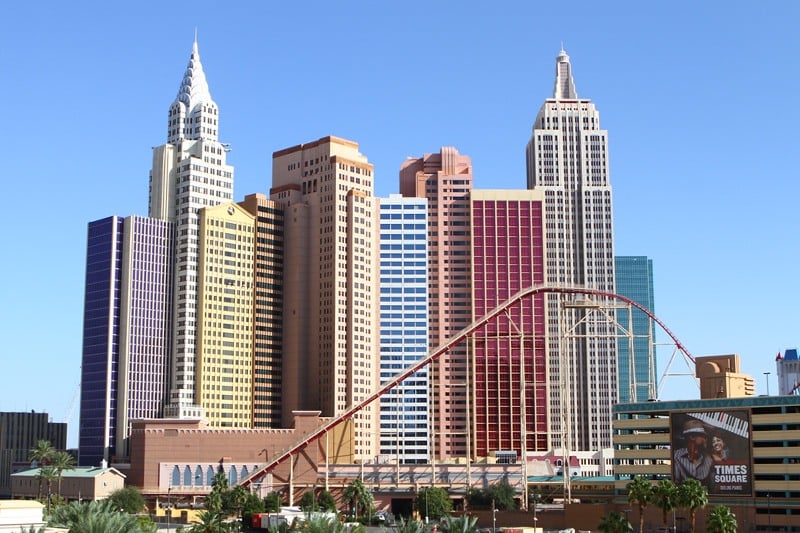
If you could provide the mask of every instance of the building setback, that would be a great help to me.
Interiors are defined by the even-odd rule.
[[[585,287],[613,293],[615,289],[612,191],[609,179],[607,131],[600,129],[599,114],[591,100],[578,98],[572,75],[569,57],[562,49],[556,59],[556,77],[553,97],[545,100],[534,122],[532,135],[526,150],[528,188],[543,191],[545,196],[545,247],[546,259],[545,282],[551,286]],[[616,326],[612,321],[595,319],[599,314],[590,309],[611,304],[598,298],[563,298],[553,295],[547,297],[548,331],[548,364],[550,372],[550,398],[551,446],[581,451],[594,451],[611,446],[611,409],[617,398]]]
[[[412,366],[425,357],[428,351],[427,222],[427,201],[423,198],[403,198],[399,194],[380,199],[380,379],[382,385],[397,374]],[[426,464],[429,459],[429,391],[428,368],[424,367],[380,398],[380,452],[386,461],[395,461],[400,464]]]
[[[454,147],[442,147],[440,153],[426,154],[420,158],[410,158],[403,163],[400,170],[400,193],[405,197],[428,198],[428,228],[429,348],[434,349],[455,335],[471,322],[470,208],[469,197],[473,184],[472,166],[469,156],[461,155]],[[432,363],[430,370],[432,420],[431,425],[431,456],[437,460],[468,456],[469,408],[467,385],[469,377],[467,343],[460,343]]]
[[[295,410],[320,410],[323,417],[334,416],[363,401],[375,391],[379,383],[379,275],[378,271],[379,207],[373,193],[374,186],[373,165],[359,152],[357,143],[336,137],[326,137],[315,141],[278,151],[273,154],[273,185],[270,192],[271,198],[284,208],[284,290],[282,420],[284,426],[290,424]],[[355,454],[362,459],[377,456],[379,435],[378,401],[355,415]]]
[[[539,293],[512,306],[507,314],[484,327],[473,336],[471,353],[473,362],[472,383],[474,402],[474,448],[478,457],[487,457],[498,451],[515,451],[519,457],[526,457],[526,451],[546,451],[548,447],[548,424],[545,295]],[[473,190],[471,201],[473,319],[480,318],[523,289],[543,284],[544,278],[543,193],[539,191],[497,190]]]
[[[618,368],[619,402],[624,403],[643,401],[656,397],[656,379],[657,371],[654,351],[655,331],[652,321],[647,314],[636,308],[631,308],[631,312],[626,308],[617,310],[617,320],[620,326],[631,332],[632,337],[627,335],[618,339]],[[617,256],[615,260],[616,292],[640,304],[651,312],[655,314],[654,303],[653,270],[652,260],[643,256]]]

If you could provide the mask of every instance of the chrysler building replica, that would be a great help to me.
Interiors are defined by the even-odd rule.
[[[550,286],[589,288],[613,293],[615,288],[612,191],[609,179],[607,132],[600,127],[599,114],[591,100],[577,97],[569,56],[562,49],[556,59],[556,76],[553,96],[545,100],[536,118],[527,151],[527,188],[542,190],[545,196],[545,283]],[[549,407],[550,447],[577,451],[591,451],[611,447],[611,410],[617,396],[616,327],[613,320],[596,318],[609,303],[598,297],[550,295],[547,301],[547,352],[549,371]]]
[[[172,365],[170,396],[164,414],[168,417],[204,417],[199,399],[195,397],[197,326],[200,319],[198,305],[200,217],[198,212],[203,208],[233,201],[233,168],[226,164],[226,146],[218,141],[219,116],[218,107],[211,97],[195,40],[190,58],[176,98],[169,109],[167,144],[154,148],[152,169],[150,175],[149,217],[173,222],[175,226],[175,252],[173,316]]]

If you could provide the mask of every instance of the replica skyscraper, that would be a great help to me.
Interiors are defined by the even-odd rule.
[[[562,49],[556,59],[556,76],[553,97],[545,100],[538,113],[527,149],[527,188],[543,190],[545,197],[545,282],[553,286],[586,287],[614,293],[615,284],[612,191],[609,179],[607,132],[600,128],[599,113],[592,102],[578,97],[572,74],[569,56]],[[564,298],[550,295],[547,305],[550,421],[552,446],[580,450],[594,450],[611,447],[611,407],[617,397],[616,328],[611,320],[598,320],[598,310],[608,303],[596,298]]]
[[[176,98],[169,108],[167,144],[154,148],[152,169],[150,176],[149,214],[151,218],[173,222],[175,226],[176,245],[174,276],[172,362],[170,399],[163,415],[173,417],[193,417],[204,416],[195,393],[197,329],[200,320],[198,304],[200,241],[200,209],[231,201],[233,197],[233,168],[226,164],[227,149],[218,139],[219,117],[218,107],[211,97],[195,40],[190,58]]]

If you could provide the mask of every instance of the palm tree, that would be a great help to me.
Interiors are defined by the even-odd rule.
[[[629,504],[636,504],[639,512],[639,532],[643,531],[644,511],[649,503],[653,501],[654,493],[653,485],[647,480],[641,476],[637,476],[627,485],[628,493],[628,500]]]
[[[602,518],[598,528],[601,533],[629,533],[633,531],[633,528],[626,516],[621,513],[616,511],[613,511]]]
[[[51,456],[51,466],[57,470],[58,488],[57,493],[60,499],[61,495],[61,482],[64,469],[65,470],[72,470],[76,467],[75,459],[72,455],[64,451],[56,451]]]
[[[690,529],[691,533],[695,533],[695,518],[697,510],[704,507],[708,504],[708,495],[707,488],[701,484],[697,479],[686,479],[678,486],[677,495],[677,507],[689,510],[690,518]]]
[[[56,451],[48,440],[38,440],[36,446],[29,451],[29,460],[38,464],[35,466],[43,466],[49,464],[50,458]]]
[[[663,479],[654,487],[654,491],[652,503],[662,511],[663,524],[667,527],[668,513],[676,508],[677,486],[669,479]]]
[[[708,514],[707,529],[707,533],[736,533],[738,524],[735,516],[726,505],[718,505]]]
[[[41,485],[44,480],[47,486],[47,512],[50,513],[50,499],[52,486],[52,482],[57,479],[57,473],[56,469],[52,466],[45,466],[39,469],[39,473],[37,474],[37,478],[39,482],[40,494],[40,500],[41,498]]]
[[[372,500],[372,495],[360,479],[356,479],[345,488],[343,495],[344,499],[349,502],[350,506],[355,512],[355,516],[357,519],[360,509],[367,511],[372,508],[373,498]]]
[[[220,512],[203,511],[198,516],[200,522],[196,524],[189,529],[189,533],[225,533],[230,529],[224,521],[224,516]]]

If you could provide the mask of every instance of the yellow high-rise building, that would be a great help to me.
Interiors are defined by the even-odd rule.
[[[199,260],[197,312],[198,332],[196,361],[197,371],[195,395],[211,427],[252,428],[253,365],[252,361],[254,238],[255,218],[234,202],[200,210]]]

